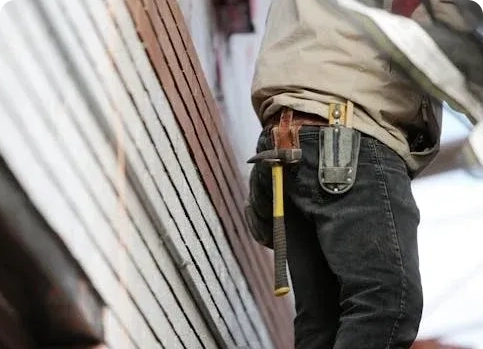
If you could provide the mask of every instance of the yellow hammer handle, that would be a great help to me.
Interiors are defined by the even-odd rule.
[[[283,296],[289,292],[288,278],[286,268],[287,251],[286,244],[286,237],[284,217],[283,188],[283,167],[279,164],[272,165],[273,207],[273,230],[274,257],[275,271],[275,296],[279,297]]]

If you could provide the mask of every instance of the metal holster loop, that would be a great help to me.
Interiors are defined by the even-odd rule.
[[[352,105],[349,104],[347,109],[331,105],[330,110],[336,114],[334,119],[330,114],[330,127],[322,128],[319,135],[319,166],[318,175],[320,184],[325,191],[332,194],[342,194],[350,190],[354,184],[356,179],[361,137],[360,132],[350,127],[352,116]]]

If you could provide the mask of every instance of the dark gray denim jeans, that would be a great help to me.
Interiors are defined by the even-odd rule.
[[[353,188],[347,193],[340,195],[329,194],[321,188],[318,177],[319,127],[302,127],[300,140],[303,156],[302,162],[285,167],[285,209],[287,233],[288,262],[296,301],[295,335],[296,349],[398,349],[409,348],[416,336],[419,326],[422,309],[422,292],[419,269],[417,239],[417,229],[419,222],[419,211],[414,200],[405,163],[393,150],[371,137],[362,134],[357,178]],[[265,164],[257,164],[253,170],[257,201],[256,205],[262,216],[271,217],[271,168]],[[263,132],[259,140],[257,151],[271,149],[273,145],[268,132]]]

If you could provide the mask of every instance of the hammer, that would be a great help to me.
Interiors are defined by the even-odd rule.
[[[286,244],[286,237],[284,217],[283,172],[283,165],[297,162],[301,159],[302,149],[274,149],[260,152],[246,162],[251,163],[265,162],[271,165],[272,173],[273,207],[273,242],[274,254],[275,276],[275,296],[280,297],[285,295],[290,291],[288,281],[286,266],[287,253]]]

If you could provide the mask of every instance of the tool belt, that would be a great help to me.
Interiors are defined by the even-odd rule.
[[[329,121],[319,115],[310,113],[303,112],[295,110],[292,110],[292,117],[291,124],[294,126],[329,126]],[[275,126],[279,126],[281,117],[281,112],[271,116],[263,122],[263,128],[271,128]]]
[[[271,129],[273,144],[276,149],[300,149],[299,132],[302,126],[321,126],[319,137],[319,165],[318,174],[321,187],[326,191],[332,194],[342,194],[351,189],[355,182],[359,155],[361,134],[352,128],[353,110],[353,103],[349,101],[345,103],[330,103],[327,118],[317,115],[284,108],[280,113],[269,118],[264,123],[263,127]]]
[[[299,162],[302,158],[302,150],[300,146],[299,135],[300,128],[307,125],[324,126],[320,128],[319,151],[319,166],[318,173],[319,181],[323,189],[332,194],[339,194],[348,191],[355,181],[360,139],[360,133],[350,127],[352,119],[352,102],[346,105],[338,104],[330,104],[328,120],[312,114],[298,112],[288,108],[283,108],[278,118],[269,118],[264,126],[270,130],[275,149],[263,150],[248,160],[248,163],[267,163],[271,165],[272,175],[272,185],[273,219],[271,223],[256,211],[257,202],[252,201],[256,196],[257,188],[255,184],[256,178],[253,171],[250,176],[250,192],[249,201],[244,211],[248,227],[256,241],[274,250],[275,296],[282,296],[290,292],[286,267],[287,252],[284,213],[284,175],[283,166]]]

